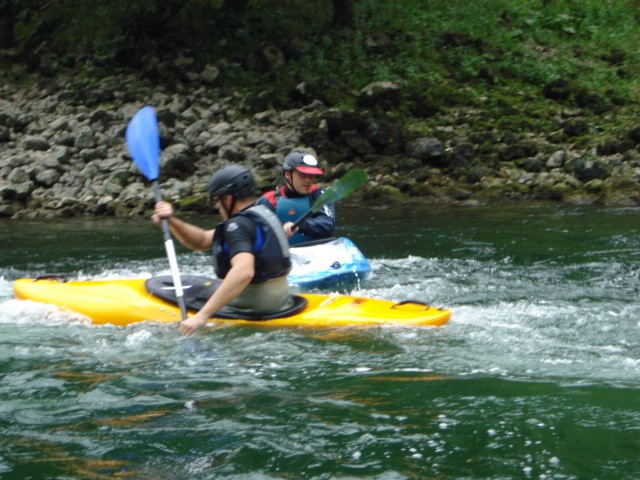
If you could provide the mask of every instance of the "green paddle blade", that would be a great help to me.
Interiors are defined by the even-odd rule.
[[[352,193],[367,180],[367,174],[362,168],[354,168],[348,172],[342,177],[334,182],[332,186],[325,190],[325,192],[316,200],[311,208],[311,212],[315,212],[324,206],[333,203],[335,203],[344,198]]]

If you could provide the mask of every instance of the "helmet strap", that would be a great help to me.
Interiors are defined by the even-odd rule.
[[[231,216],[235,206],[236,200],[236,199],[235,195],[231,194],[223,194],[220,199],[221,206],[224,210],[228,219]],[[229,208],[227,208],[226,203],[224,197],[226,195],[231,195],[232,200]]]
[[[288,171],[289,175],[287,178],[287,171],[284,172],[285,185],[289,190],[294,191],[295,191],[295,189],[293,185],[293,173],[293,169]]]

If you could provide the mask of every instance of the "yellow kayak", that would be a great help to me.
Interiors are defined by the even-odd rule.
[[[39,279],[25,278],[17,280],[12,284],[16,298],[50,304],[82,314],[96,324],[111,324],[123,326],[142,321],[176,322],[181,320],[180,309],[158,285],[168,284],[169,275],[150,279],[141,278],[117,280],[69,281],[58,278],[46,278]],[[341,295],[302,294],[294,296],[294,305],[287,313],[265,314],[260,317],[222,311],[209,321],[222,325],[257,325],[279,327],[309,327],[372,326],[386,324],[395,324],[413,326],[441,326],[449,320],[452,312],[414,301],[396,302],[376,299]],[[182,281],[186,303],[190,313],[194,313],[208,297],[207,289],[218,281],[204,277],[184,276]],[[200,292],[199,304],[190,298]]]

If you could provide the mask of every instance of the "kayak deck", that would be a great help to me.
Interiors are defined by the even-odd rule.
[[[330,289],[347,290],[355,287],[370,276],[372,270],[371,265],[362,253],[350,239],[343,237],[329,238],[300,244],[290,247],[292,269],[288,276],[289,284],[294,287],[306,290],[315,289]]]
[[[140,278],[119,280],[65,281],[57,279],[38,279],[25,278],[14,281],[13,286],[16,298],[56,305],[84,315],[96,324],[112,324],[122,326],[144,321],[177,322],[182,320],[178,306],[154,296],[145,289],[145,279]],[[393,324],[419,326],[441,326],[449,320],[451,312],[418,302],[408,301],[399,303],[377,299],[340,295],[300,294],[307,302],[306,307],[300,312],[287,317],[263,320],[211,318],[210,322],[222,325],[245,325],[311,327],[325,327]]]

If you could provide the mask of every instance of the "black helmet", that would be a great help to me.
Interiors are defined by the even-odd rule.
[[[236,164],[231,164],[220,169],[213,174],[209,182],[209,192],[212,197],[218,197],[224,194],[232,193],[233,198],[243,198],[255,195],[255,182],[251,171],[246,167]]]
[[[318,167],[318,162],[315,156],[307,152],[299,150],[293,150],[284,158],[283,169],[285,171],[291,171],[295,169],[305,174],[316,175],[322,174],[324,172]]]

